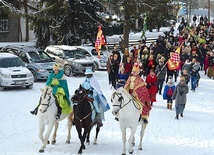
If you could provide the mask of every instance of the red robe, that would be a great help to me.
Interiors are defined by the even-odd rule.
[[[151,102],[156,102],[156,94],[158,90],[157,85],[157,77],[155,74],[154,77],[151,77],[149,74],[146,78],[146,81],[147,85],[151,85],[150,89],[149,87],[148,90],[150,96]]]
[[[149,112],[151,109],[150,101],[150,97],[148,91],[146,87],[146,84],[142,78],[138,75],[137,75],[135,80],[134,83],[134,89],[132,90],[130,90],[130,86],[129,88],[131,81],[131,76],[134,76],[132,75],[131,74],[127,81],[124,87],[128,92],[132,92],[130,93],[141,103],[142,107],[142,117],[146,119],[148,119],[149,113]]]

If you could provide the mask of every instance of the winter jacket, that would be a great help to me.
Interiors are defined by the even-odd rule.
[[[167,93],[170,88],[172,88],[173,93],[175,89],[175,85],[173,84],[166,84],[164,88],[163,97],[164,100],[168,99],[167,98]]]
[[[187,85],[185,84],[187,83],[182,83],[184,84],[179,83],[176,87],[173,93],[172,98],[174,101],[175,99],[175,104],[186,104],[187,98],[187,96],[186,96],[189,90]]]
[[[159,80],[165,80],[165,76],[166,76],[167,69],[165,65],[166,64],[159,65],[161,64],[157,65],[156,70],[155,68],[155,73],[158,77]]]

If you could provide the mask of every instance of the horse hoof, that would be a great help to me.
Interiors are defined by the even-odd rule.
[[[138,148],[138,150],[142,150],[142,148]]]
[[[127,155],[124,153],[120,154],[123,155]]]
[[[80,150],[79,149],[78,154],[82,154],[82,150]]]
[[[48,139],[47,144],[50,144],[50,141]]]
[[[44,150],[39,150],[39,153],[44,153]]]
[[[95,145],[97,145],[97,142],[92,143]]]
[[[133,154],[134,150],[128,153]]]
[[[66,144],[70,144],[70,141],[68,140],[67,139]]]
[[[56,140],[55,140],[51,142],[52,145],[56,144]]]

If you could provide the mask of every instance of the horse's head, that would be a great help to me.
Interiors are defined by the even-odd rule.
[[[75,103],[80,103],[86,99],[88,95],[86,89],[85,89],[80,85],[78,89],[76,89],[74,94],[71,99],[72,102]]]
[[[112,109],[112,113],[113,115],[117,115],[117,114],[121,108],[123,100],[124,100],[122,93],[122,89],[124,89],[122,87],[118,89],[112,94],[111,99],[112,104],[113,108]]]
[[[40,102],[39,111],[42,113],[46,112],[49,106],[55,101],[55,97],[53,95],[52,91],[52,87],[48,87],[50,86],[43,88],[45,89],[40,89],[42,93],[41,97],[40,98]]]

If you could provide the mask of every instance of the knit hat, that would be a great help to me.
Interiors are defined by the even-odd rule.
[[[173,83],[173,79],[172,76],[169,76],[168,81],[168,83]]]
[[[60,70],[60,64],[55,63],[53,66],[53,70]]]

